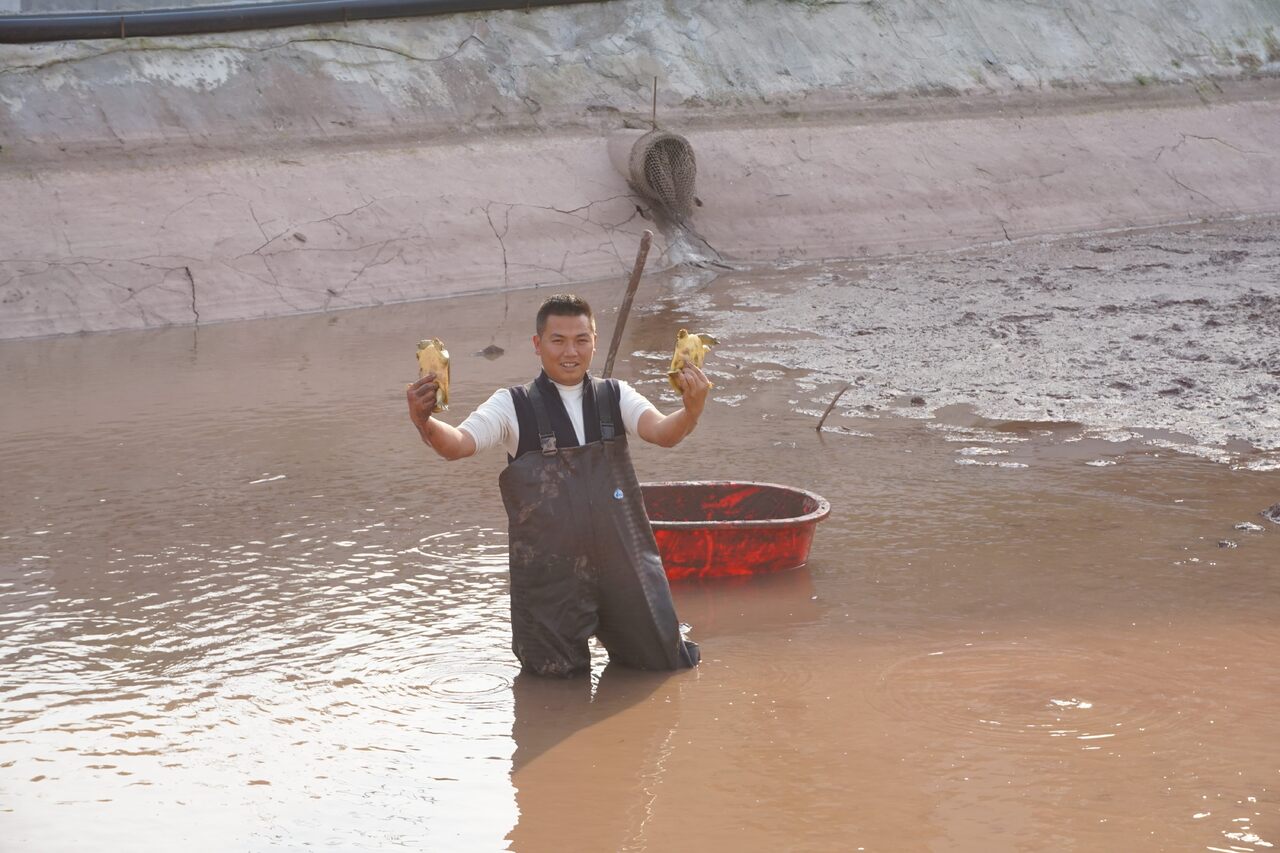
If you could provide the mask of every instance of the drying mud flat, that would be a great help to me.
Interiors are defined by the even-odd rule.
[[[1258,514],[1280,498],[1273,458],[1277,411],[1244,399],[1274,383],[1275,228],[1261,220],[1037,242],[897,260],[653,276],[642,284],[616,372],[670,409],[664,369],[675,328],[712,332],[722,341],[707,361],[718,387],[697,434],[673,452],[636,451],[641,479],[749,478],[810,487],[833,503],[805,569],[741,584],[677,585],[676,603],[705,657],[697,671],[658,678],[598,666],[591,679],[567,683],[521,679],[508,649],[505,519],[495,485],[502,454],[449,465],[429,456],[402,412],[416,340],[439,333],[453,352],[453,422],[497,388],[530,377],[529,319],[546,291],[533,290],[246,323],[0,343],[1,387],[0,450],[6,497],[0,512],[0,834],[15,850],[189,849],[708,850],[1272,849],[1280,837],[1280,716],[1276,716],[1280,526]],[[622,282],[584,286],[608,336]],[[860,380],[818,433],[819,414],[844,380]],[[922,304],[912,290],[929,287],[939,304]]]
[[[832,382],[852,381],[839,406],[848,417],[866,416],[888,409],[899,415],[931,417],[937,410],[959,405],[990,421],[1069,422],[1089,428],[1082,435],[1122,444],[1133,442],[1174,449],[1257,470],[1280,467],[1280,220],[1264,218],[1001,244],[955,253],[879,261],[789,265],[761,279],[758,293],[734,298],[714,317],[720,336],[742,343],[725,351],[803,370],[814,391],[830,392]],[[697,303],[710,308],[718,304],[710,295],[698,294]],[[832,397],[800,395],[811,407]]]

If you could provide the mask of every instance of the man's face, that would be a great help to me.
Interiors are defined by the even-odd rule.
[[[543,368],[551,380],[563,385],[575,385],[581,382],[590,365],[595,350],[596,338],[590,319],[585,315],[564,316],[548,315],[542,334],[533,336],[535,351],[540,357]]]

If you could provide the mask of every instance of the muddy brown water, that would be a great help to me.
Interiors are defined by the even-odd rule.
[[[530,378],[529,319],[543,291],[210,327],[0,344],[0,849],[7,851],[188,850],[1268,850],[1280,840],[1280,528],[1258,514],[1280,498],[1280,471],[1242,469],[1137,443],[1101,445],[1072,424],[993,422],[953,405],[926,419],[837,415],[820,435],[797,368],[723,358],[704,423],[679,449],[635,451],[641,479],[741,478],[805,486],[832,502],[806,569],[749,582],[678,585],[677,607],[704,651],[700,669],[667,678],[598,666],[591,679],[565,683],[519,678],[509,648],[504,516],[496,487],[502,454],[448,465],[429,455],[406,420],[401,389],[413,376],[413,342],[434,333],[454,352],[454,423],[494,388]],[[703,329],[693,292],[727,303],[752,293],[750,274],[703,284],[663,276],[645,282],[616,373],[658,398],[666,339],[680,325]],[[603,308],[616,302],[617,284],[579,288]],[[506,352],[492,361],[477,354],[492,343]]]

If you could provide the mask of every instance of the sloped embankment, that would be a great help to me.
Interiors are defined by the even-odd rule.
[[[611,130],[647,120],[656,76],[659,122],[688,136],[699,156],[697,230],[723,257],[755,260],[877,255],[1046,234],[1276,211],[1280,169],[1279,7],[1268,0],[1140,3],[1113,12],[1083,0],[1043,7],[1010,2],[828,4],[768,1],[620,3],[179,38],[0,47],[0,338],[214,321],[342,308],[508,287],[561,284],[624,273],[645,220],[645,206],[609,163],[604,139]],[[667,264],[681,258],[660,239]]]

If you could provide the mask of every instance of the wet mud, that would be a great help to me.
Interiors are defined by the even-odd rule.
[[[599,648],[592,677],[563,683],[520,678],[509,650],[505,518],[496,484],[503,454],[447,465],[422,447],[402,408],[416,341],[435,334],[452,348],[454,423],[497,387],[529,380],[535,364],[528,338],[541,290],[209,327],[0,343],[0,472],[0,847],[51,851],[225,849],[710,850],[1271,849],[1280,837],[1279,671],[1280,525],[1263,513],[1280,501],[1276,446],[1273,346],[1276,244],[1252,222],[1221,224],[886,262],[655,277],[642,284],[615,372],[670,410],[669,342],[678,327],[705,329],[721,342],[706,361],[717,387],[698,431],[677,449],[633,448],[641,480],[739,478],[804,486],[832,502],[805,569],[748,581],[675,585],[676,606],[704,654],[698,670],[659,678],[606,666]],[[623,281],[580,288],[597,305],[606,342]],[[818,433],[813,427],[842,380],[858,380]]]
[[[802,370],[815,382],[853,381],[854,387],[839,401],[846,414],[918,406],[899,415],[930,417],[947,405],[965,405],[992,422],[1079,422],[1101,437],[1120,438],[1123,431],[1147,430],[1152,444],[1178,442],[1178,450],[1267,469],[1280,465],[1280,425],[1280,243],[1274,217],[1168,229],[1102,234],[1051,241],[1025,241],[954,253],[865,263],[795,265],[743,299],[701,292],[699,304],[716,309],[722,337],[741,342],[735,354]],[[824,396],[803,399],[821,410],[838,386]]]

